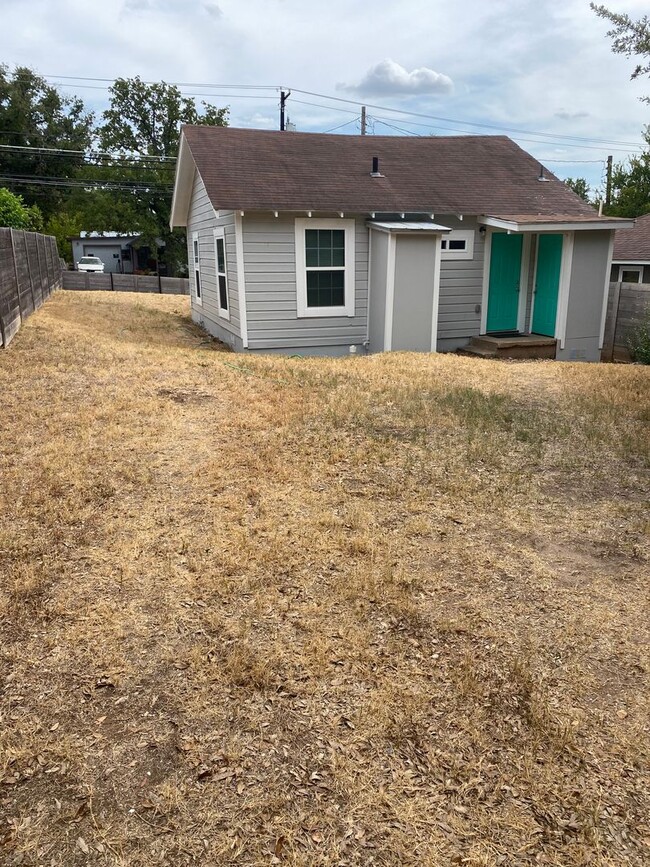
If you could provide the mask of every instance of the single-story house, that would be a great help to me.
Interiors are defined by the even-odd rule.
[[[617,232],[615,239],[611,275],[611,282],[641,283],[650,284],[650,213],[636,218],[634,229],[624,229]]]
[[[335,355],[393,350],[452,351],[471,344],[482,355],[501,340],[543,343],[557,359],[599,360],[602,343],[615,229],[634,223],[601,216],[506,136],[419,137],[330,135],[184,125],[178,154],[170,226],[187,227],[192,319],[237,351]]]
[[[102,233],[90,231],[69,238],[72,246],[74,268],[76,271],[80,259],[85,256],[95,256],[101,259],[105,266],[105,272],[131,274],[139,271],[156,269],[156,260],[152,259],[150,247],[139,243],[141,236],[137,234],[120,234],[116,232],[110,232]],[[159,249],[164,246],[164,242],[158,241]]]
[[[70,237],[72,249],[74,268],[76,270],[80,259],[85,256],[95,256],[101,259],[105,267],[105,272],[124,273],[133,273],[132,242],[138,239],[140,235],[121,235],[115,232],[110,232],[103,234],[95,232],[81,232],[78,236]]]

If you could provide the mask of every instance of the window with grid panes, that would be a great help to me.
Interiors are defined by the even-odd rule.
[[[297,311],[298,317],[327,317],[342,316],[353,317],[355,313],[355,219],[341,218],[297,218],[295,222]]]
[[[343,306],[345,301],[345,231],[341,229],[306,229],[305,234],[305,253],[308,307],[330,307]]]

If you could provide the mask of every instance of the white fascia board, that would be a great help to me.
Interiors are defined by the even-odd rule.
[[[424,233],[445,234],[451,232],[451,228],[434,223],[414,222],[413,221],[401,223],[395,222],[383,222],[367,221],[366,225],[370,228],[387,233]]]
[[[176,168],[173,195],[170,216],[170,229],[177,227],[186,227],[194,180],[195,164],[184,135],[181,135],[179,150],[176,163]]]
[[[585,222],[559,222],[555,223],[543,222],[518,222],[492,217],[479,217],[478,222],[484,225],[502,229],[513,232],[551,232],[555,233],[573,231],[602,230],[630,229],[634,227],[634,220],[599,221]]]

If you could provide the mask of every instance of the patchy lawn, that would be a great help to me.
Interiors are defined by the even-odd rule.
[[[337,360],[239,356],[223,352],[188,321],[186,298],[60,291],[29,321],[0,360],[0,856],[3,865],[415,865],[640,865],[650,863],[648,644],[650,369],[642,367],[493,362],[458,357],[393,354]]]

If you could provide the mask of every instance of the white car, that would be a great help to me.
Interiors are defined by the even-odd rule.
[[[89,272],[102,273],[105,269],[105,264],[100,258],[93,256],[84,256],[79,261],[77,267],[78,271],[83,272]]]

